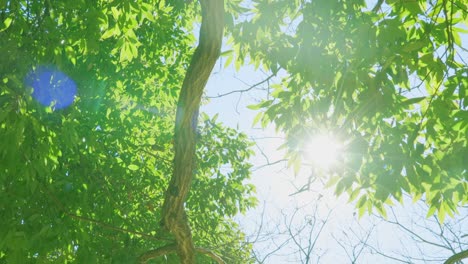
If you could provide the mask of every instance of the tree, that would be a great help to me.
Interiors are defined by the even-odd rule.
[[[378,257],[379,261],[383,261],[388,260],[392,263],[462,263],[467,246],[465,230],[467,218],[465,214],[449,219],[443,223],[435,216],[427,218],[421,209],[428,209],[426,204],[422,201],[406,207],[404,213],[401,207],[397,212],[392,207],[390,216],[386,219],[377,214],[373,219],[378,219],[375,223],[374,230],[379,230],[390,229],[395,238],[400,243],[393,250],[383,249],[380,247],[385,243],[377,238],[360,226],[361,235],[353,228],[343,232],[347,239],[337,238],[336,241],[341,244],[343,249],[348,251],[347,247],[352,243],[359,245],[366,249],[368,255],[373,255]],[[460,208],[464,214],[467,208]]]
[[[177,1],[58,1],[2,1],[1,10],[0,48],[3,55],[1,66],[0,133],[2,137],[0,155],[1,208],[0,259],[9,263],[42,262],[129,263],[139,257],[143,261],[161,251],[168,261],[175,262],[175,250],[188,262],[194,262],[194,252],[182,252],[187,243],[200,254],[195,255],[197,262],[221,261],[219,255],[234,263],[244,263],[249,253],[242,243],[243,236],[231,219],[238,211],[244,211],[256,203],[251,195],[255,187],[242,183],[250,176],[248,158],[252,153],[246,136],[223,126],[213,118],[203,115],[201,124],[197,125],[197,116],[183,117],[178,132],[191,137],[173,140],[175,112],[190,115],[197,109],[202,90],[212,66],[204,64],[203,78],[196,78],[198,102],[189,94],[185,97],[193,106],[179,99],[179,110],[176,105],[181,85],[186,90],[196,70],[190,70],[205,58],[203,34],[211,38],[211,29],[202,29],[200,47],[190,63],[195,39],[189,34],[199,11],[198,5],[182,5]],[[192,184],[187,174],[181,176],[182,183],[170,184],[169,179],[195,152],[192,148],[183,159],[177,157],[184,153],[178,150],[183,145],[193,148],[195,135],[198,140],[196,166],[186,166],[197,175]],[[173,228],[175,222],[190,221],[195,247],[190,239],[181,239]],[[204,1],[204,19],[213,19],[207,14],[223,11],[222,2]],[[219,43],[209,50],[213,65],[219,53]],[[174,188],[187,189],[179,192],[178,201],[170,201]],[[229,166],[229,171],[221,170],[221,166]],[[218,23],[216,36],[223,23]],[[185,75],[187,84],[182,84]],[[192,185],[188,198],[187,190]]]
[[[255,226],[258,228],[250,235],[248,235],[248,240],[254,247],[252,251],[252,257],[256,263],[270,263],[281,262],[304,263],[321,263],[321,257],[327,253],[328,248],[320,248],[322,244],[318,242],[333,210],[329,210],[327,215],[323,216],[319,214],[319,206],[321,203],[319,198],[309,205],[295,206],[294,208],[282,209],[277,218],[265,216],[265,206],[263,209],[261,215],[255,218],[261,222]],[[283,257],[278,259],[279,256]]]
[[[269,0],[241,1],[202,0],[198,2],[166,0],[63,1],[7,0],[0,3],[0,51],[2,55],[0,96],[0,145],[1,219],[5,224],[1,231],[0,257],[9,262],[112,262],[145,261],[162,255],[173,263],[179,257],[182,263],[225,261],[247,263],[249,249],[244,247],[242,234],[232,220],[232,216],[255,205],[254,187],[243,182],[250,176],[251,145],[246,136],[202,114],[202,123],[198,125],[198,110],[204,87],[220,51],[224,25],[234,52],[224,52],[239,67],[249,61],[283,79],[276,85],[271,98],[253,107],[262,111],[258,118],[265,125],[272,122],[287,135],[288,160],[298,169],[307,136],[322,130],[331,131],[346,142],[341,165],[333,170],[329,184],[335,186],[337,194],[347,192],[358,204],[360,215],[375,208],[385,215],[384,205],[408,192],[417,200],[423,196],[430,206],[429,215],[437,213],[441,221],[468,201],[468,171],[465,159],[468,155],[467,65],[463,57],[462,24],[467,22],[467,5],[464,0],[416,1],[380,1],[371,9],[362,0],[344,1],[273,1]],[[201,15],[200,37],[196,40],[191,34]],[[415,95],[414,91],[424,86],[427,91]],[[192,49],[198,39],[198,49]]]
[[[313,197],[313,201],[305,201],[295,195],[289,202],[294,205],[276,214],[265,206],[275,206],[264,201],[264,208],[256,212],[249,212],[248,219],[260,222],[254,225],[247,225],[248,239],[253,245],[253,257],[256,263],[330,263],[447,263],[463,263],[462,258],[468,244],[466,233],[467,219],[466,208],[460,208],[461,214],[442,223],[436,216],[426,217],[427,206],[424,201],[390,208],[388,217],[384,218],[377,214],[366,216],[360,219],[355,215],[345,213],[353,205],[336,204],[330,207],[331,195],[313,194],[302,193],[306,196]]]
[[[195,263],[194,247],[190,228],[184,206],[192,181],[193,174],[195,169],[195,159],[196,129],[198,125],[199,108],[204,89],[213,68],[219,56],[220,52],[224,26],[224,1],[206,1],[202,0],[200,3],[202,7],[202,21],[198,46],[194,54],[186,73],[178,101],[175,127],[174,146],[175,150],[174,165],[174,172],[166,192],[162,209],[163,223],[164,227],[175,236],[177,252],[182,263]]]

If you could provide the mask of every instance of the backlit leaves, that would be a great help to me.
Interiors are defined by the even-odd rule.
[[[402,193],[408,193],[419,199],[423,197],[431,207],[431,213],[438,212],[439,216],[456,212],[456,207],[468,203],[462,193],[468,192],[466,181],[468,174],[467,163],[460,160],[467,158],[466,88],[467,72],[466,51],[454,47],[461,44],[460,31],[454,29],[467,22],[466,5],[463,1],[388,1],[376,12],[369,11],[372,7],[365,8],[362,1],[313,1],[299,4],[283,1],[277,2],[274,10],[264,7],[269,1],[253,1],[257,9],[254,19],[240,23],[233,31],[238,50],[249,52],[245,55],[265,65],[278,65],[285,71],[282,80],[266,100],[249,108],[261,111],[255,120],[265,126],[271,122],[287,134],[290,165],[300,162],[297,146],[301,146],[302,131],[312,134],[318,130],[330,130],[349,140],[342,168],[336,170],[329,185],[335,185],[337,195],[347,192],[352,200],[356,199],[360,214],[375,209],[385,215],[384,204],[390,204],[392,200],[402,201]],[[261,19],[274,16],[279,24],[269,25]],[[284,26],[288,30],[277,30],[277,26]],[[262,35],[261,41],[254,36]]]

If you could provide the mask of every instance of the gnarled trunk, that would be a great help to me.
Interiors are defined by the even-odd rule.
[[[196,129],[198,121],[198,113],[203,90],[220,53],[224,24],[224,0],[200,0],[202,11],[202,21],[199,40],[199,44],[192,58],[191,62],[184,79],[178,102],[177,109],[175,129],[175,148],[174,171],[167,190],[165,196],[162,213],[162,223],[165,228],[174,235],[176,242],[176,251],[182,263],[195,263],[195,248],[193,242],[190,228],[184,208],[184,204],[188,193],[190,189],[195,167],[195,159]]]

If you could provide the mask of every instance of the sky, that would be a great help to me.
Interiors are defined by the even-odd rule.
[[[365,216],[358,220],[354,205],[347,202],[347,196],[335,197],[332,189],[324,189],[320,183],[313,183],[309,191],[292,196],[305,183],[310,173],[310,169],[304,167],[297,176],[287,167],[285,162],[280,162],[273,165],[266,165],[283,159],[283,152],[277,149],[282,143],[282,135],[276,132],[272,125],[262,130],[259,125],[252,125],[257,112],[247,108],[248,105],[257,103],[268,96],[267,83],[245,93],[236,92],[225,96],[216,97],[233,91],[245,89],[267,78],[268,74],[249,66],[244,66],[237,73],[232,65],[224,69],[224,59],[221,58],[215,68],[206,88],[205,96],[211,99],[200,109],[211,116],[218,114],[218,120],[247,134],[256,144],[254,148],[256,154],[250,161],[254,164],[251,182],[256,185],[259,206],[251,210],[245,215],[240,215],[236,218],[247,235],[251,235],[252,240],[257,234],[260,225],[263,233],[283,231],[281,226],[285,223],[285,214],[289,218],[297,211],[292,226],[299,228],[312,219],[322,220],[329,216],[328,220],[319,237],[313,253],[324,254],[318,261],[313,259],[311,263],[350,263],[349,256],[354,245],[362,244],[360,240],[366,237],[368,231],[373,230],[368,239],[368,244],[391,256],[401,256],[402,251],[415,256],[421,255],[437,258],[442,262],[447,252],[435,247],[426,246],[419,248],[410,237],[399,229],[395,224],[387,223],[375,216]],[[428,209],[417,203],[412,203],[409,197],[404,200],[404,205],[395,205],[394,214],[405,224],[412,225],[413,230],[428,240],[436,241],[437,236],[426,230],[438,230],[438,223],[433,219],[425,220],[423,211]],[[284,247],[264,263],[299,263],[297,256],[292,253],[297,251],[293,241],[289,241]],[[362,251],[357,263],[397,263],[396,261],[374,253],[369,248]],[[269,253],[275,246],[267,236],[265,241],[254,245],[255,249],[261,253]],[[462,225],[455,226],[461,230],[468,230],[468,220]],[[276,242],[285,241],[288,236],[276,236]],[[311,230],[311,224],[301,231],[301,235]],[[314,233],[320,228],[322,222],[317,220]],[[465,34],[462,42],[468,47],[468,39]],[[468,209],[463,209],[460,214],[468,216]],[[423,226],[414,226],[414,221],[418,221]],[[355,254],[360,250],[357,246]],[[393,219],[391,213],[389,219]]]
[[[305,167],[299,175],[294,175],[293,171],[286,168],[286,162],[282,162],[275,165],[265,166],[268,162],[261,152],[265,153],[270,163],[283,159],[283,152],[277,149],[282,143],[281,134],[276,133],[274,127],[270,126],[263,130],[259,125],[253,126],[253,121],[257,112],[248,109],[247,105],[258,103],[260,99],[267,97],[266,84],[255,90],[245,93],[236,93],[218,98],[211,98],[209,103],[203,106],[201,110],[212,116],[218,113],[218,120],[224,122],[227,126],[234,127],[247,134],[251,139],[257,141],[254,149],[257,154],[250,161],[254,164],[251,183],[256,186],[259,203],[259,207],[250,211],[244,216],[240,215],[237,219],[247,233],[255,234],[260,223],[263,210],[265,210],[265,220],[274,226],[276,221],[282,221],[282,211],[289,215],[293,213],[296,207],[302,207],[297,219],[301,219],[306,215],[314,213],[315,201],[321,196],[319,212],[320,217],[326,217],[332,207],[336,212],[326,227],[327,234],[323,236],[323,241],[319,241],[319,246],[325,249],[338,249],[331,235],[331,231],[336,231],[336,227],[355,220],[354,207],[346,202],[345,196],[337,199],[333,196],[332,190],[323,190],[320,185],[315,186],[309,191],[294,196],[290,195],[297,192],[297,188],[306,183],[309,172]],[[206,88],[206,96],[215,97],[232,91],[245,89],[263,80],[267,75],[248,66],[244,67],[237,73],[232,67],[225,69],[217,64]],[[334,263],[333,261],[347,262],[345,256],[340,257],[337,253],[332,253],[328,259],[322,259],[321,263]],[[268,259],[267,263],[282,263],[291,256],[278,256]],[[271,245],[259,245],[258,249],[267,252]],[[285,252],[289,253],[290,249],[285,248]],[[282,254],[281,250],[278,254]]]

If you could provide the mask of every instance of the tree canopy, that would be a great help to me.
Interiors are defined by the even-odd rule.
[[[238,67],[249,63],[264,69],[281,80],[272,86],[271,96],[251,108],[259,111],[257,121],[264,125],[271,123],[288,137],[285,146],[290,164],[298,170],[303,160],[304,146],[309,136],[322,132],[332,133],[345,144],[339,164],[324,172],[338,195],[346,192],[362,213],[376,209],[385,215],[385,205],[402,199],[403,194],[410,194],[415,200],[424,199],[430,207],[428,214],[451,215],[468,202],[468,71],[466,43],[468,4],[463,0],[387,0],[369,4],[361,0],[276,1],[272,0],[236,1],[207,0],[193,1],[161,0],[113,1],[75,0],[53,1],[29,0],[0,1],[0,164],[0,260],[10,263],[39,262],[128,263],[136,260],[177,261],[204,263],[249,263],[250,248],[232,217],[256,205],[255,187],[245,182],[250,176],[252,144],[246,135],[198,111],[205,84],[220,52],[222,33],[231,52],[221,54]]]
[[[2,24],[0,45],[3,56],[1,67],[1,145],[0,149],[1,205],[0,258],[13,263],[25,263],[29,259],[47,263],[73,261],[88,263],[117,262],[126,264],[148,250],[172,244],[174,240],[161,229],[161,212],[165,192],[173,171],[174,145],[173,133],[177,99],[193,50],[195,38],[186,32],[192,30],[195,18],[194,5],[186,8],[162,1],[70,1],[48,2],[38,1],[3,1],[1,9]],[[195,131],[198,139],[196,177],[186,202],[186,209],[197,247],[212,249],[226,258],[242,263],[248,255],[242,237],[231,217],[257,203],[252,194],[254,187],[243,182],[250,176],[248,159],[252,153],[246,136],[222,125],[214,119],[202,114],[200,124]],[[67,89],[73,83],[78,87],[73,104],[61,108],[64,97],[54,91]],[[206,261],[205,256],[199,255],[198,262]],[[226,165],[230,170],[221,170]]]
[[[430,206],[429,215],[437,212],[443,218],[445,214],[453,215],[459,206],[468,203],[468,118],[468,74],[467,51],[461,40],[467,33],[467,5],[465,1],[379,1],[370,7],[363,1],[253,1],[255,13],[253,17],[237,24],[233,30],[234,51],[241,62],[247,61],[283,75],[282,81],[274,86],[270,98],[251,108],[261,110],[258,120],[264,125],[272,123],[287,135],[286,147],[292,164],[300,165],[303,158],[304,146],[310,136],[324,131],[330,132],[343,141],[345,150],[340,165],[327,174],[333,175],[328,184],[335,186],[337,195],[347,191],[351,200],[356,199],[360,213],[376,209],[385,214],[384,204],[391,204],[393,199],[401,202],[403,194],[410,194],[416,200],[424,198]],[[272,25],[271,20],[280,22]]]

